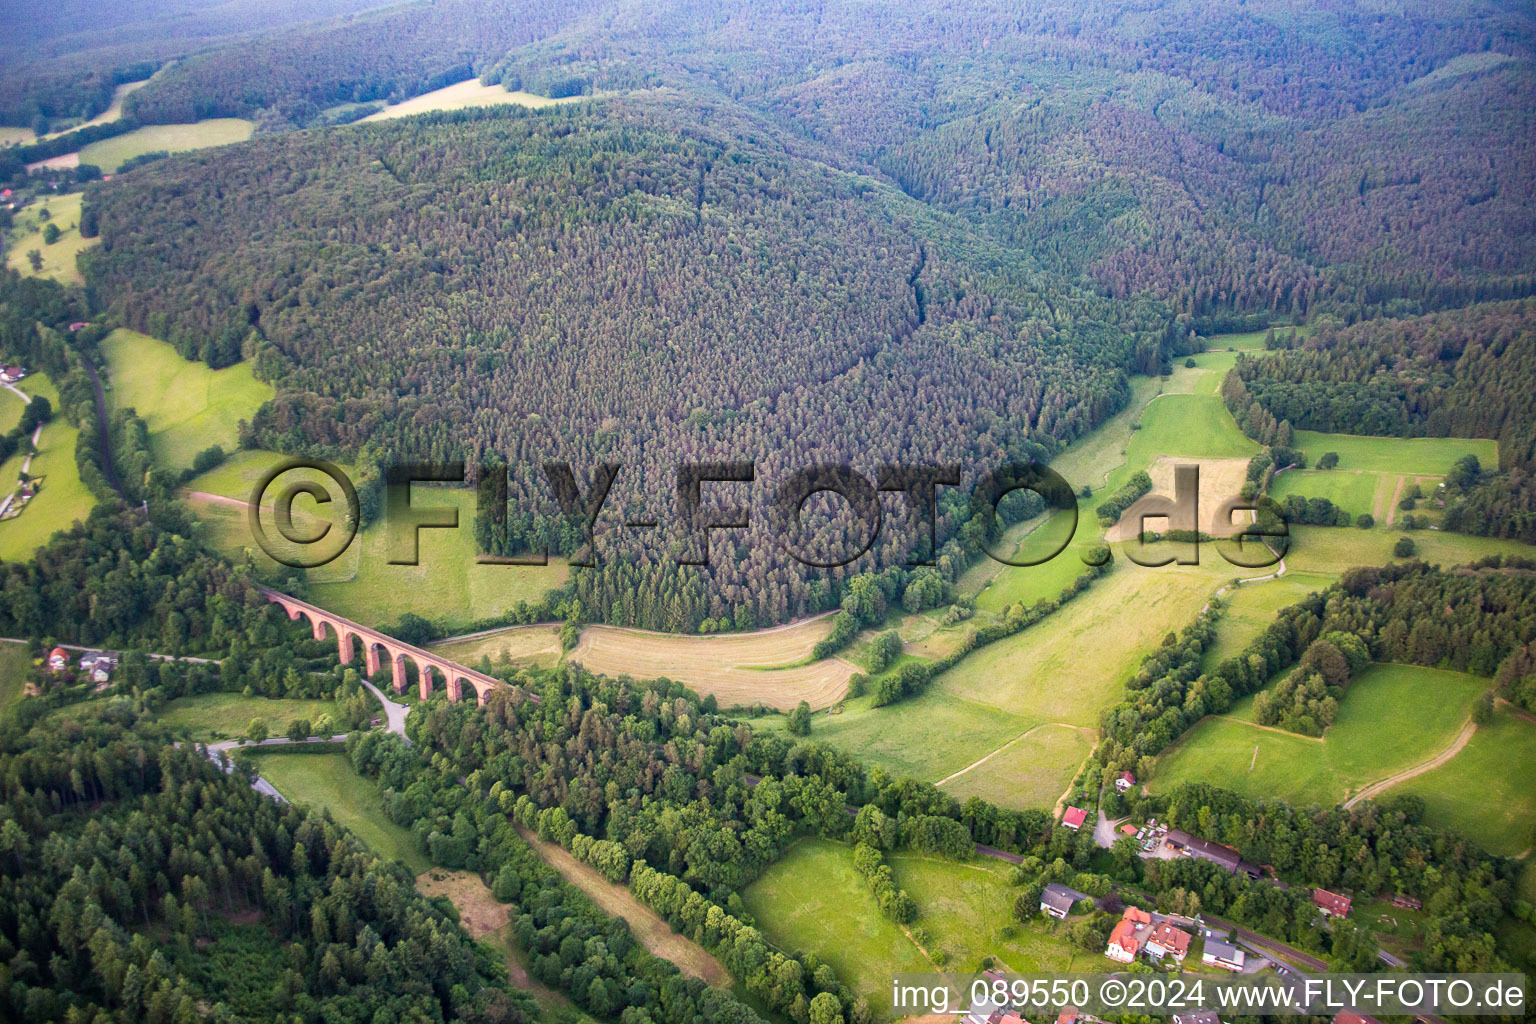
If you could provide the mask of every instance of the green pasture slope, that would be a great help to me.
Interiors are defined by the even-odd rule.
[[[43,479],[37,494],[18,516],[0,522],[0,560],[25,561],[57,531],[87,517],[97,501],[79,478],[75,454],[77,430],[59,414],[42,428],[38,441],[38,453],[31,461],[29,474]],[[58,392],[45,374],[35,373],[23,379],[18,386],[30,397],[40,395],[48,398],[56,412],[59,408]],[[25,455],[19,452],[0,465],[0,497],[15,489]],[[0,391],[0,404],[21,406],[20,400],[9,390]]]
[[[333,752],[322,753],[285,751],[278,747],[252,752],[260,774],[292,803],[327,809],[333,818],[353,831],[374,850],[384,857],[402,861],[415,873],[420,874],[431,866],[429,859],[417,846],[414,836],[406,829],[392,822],[383,812],[380,792],[376,782],[357,774],[352,768],[346,754],[338,748]]]
[[[568,572],[563,562],[553,558],[548,566],[480,565],[472,533],[476,499],[471,490],[420,486],[412,487],[412,505],[452,507],[458,509],[458,529],[423,529],[419,535],[419,565],[389,565],[388,534],[384,521],[369,525],[334,562],[309,571],[311,599],[329,610],[367,625],[386,626],[408,612],[442,622],[450,631],[514,609],[519,601],[538,602],[549,589],[561,587]],[[204,526],[209,543],[235,558],[249,548],[264,565],[276,565],[261,552],[249,530],[246,504],[259,480],[283,458],[268,451],[241,451],[221,466],[191,480],[186,487],[188,502]],[[302,496],[295,504],[296,513],[337,524],[345,503],[339,488],[331,487],[333,501],[323,507]],[[268,512],[264,513],[268,536],[275,536]],[[355,477],[353,467],[339,466],[342,472]]]
[[[275,395],[273,387],[255,378],[249,362],[212,371],[206,364],[182,358],[170,344],[126,329],[117,329],[101,341],[111,381],[110,401],[114,409],[133,407],[148,427],[152,451],[159,466],[178,470],[190,467],[196,454],[215,444],[232,453],[238,446],[238,423],[252,418],[260,406]]]
[[[1004,969],[1021,972],[1059,972],[1090,969],[1099,958],[1074,949],[1065,938],[1065,926],[1041,922],[1019,927],[1011,917],[1018,890],[1007,882],[1007,864],[980,858],[964,863],[906,852],[888,858],[897,884],[908,892],[919,908],[918,919],[904,929],[881,914],[865,880],[854,870],[851,847],[825,840],[805,839],[795,845],[742,893],[744,902],[765,935],[779,947],[813,952],[832,965],[844,982],[868,999],[878,1021],[907,1016],[892,1007],[890,978],[897,973],[927,973],[937,969],[927,955],[944,954],[943,970],[968,973],[978,969],[984,956],[991,956]],[[922,929],[922,947],[913,938]]]
[[[335,717],[337,710],[334,700],[250,697],[235,693],[210,693],[182,697],[169,702],[155,714],[158,719],[174,729],[188,729],[195,739],[235,738],[244,735],[251,721],[258,718],[264,721],[272,735],[281,735],[291,721],[299,718],[314,722],[322,713]]]
[[[1276,797],[1298,806],[1336,804],[1366,786],[1426,761],[1450,745],[1467,720],[1473,701],[1490,686],[1488,679],[1413,665],[1373,665],[1347,688],[1335,723],[1318,739],[1258,726],[1251,721],[1251,700],[1245,701],[1228,716],[1209,716],[1159,757],[1150,789],[1162,793],[1182,782],[1202,782],[1217,785],[1252,798]],[[1477,802],[1475,793],[1465,798]]]
[[[1465,748],[1444,765],[1407,780],[1388,791],[1388,795],[1405,794],[1421,797],[1426,803],[1426,822],[1463,833],[1498,855],[1526,856],[1536,843],[1536,723],[1516,716],[1507,708],[1499,708],[1491,722],[1479,727]]]
[[[255,127],[254,122],[237,118],[215,118],[187,124],[149,125],[124,134],[87,145],[79,152],[80,163],[98,166],[105,173],[115,173],[127,160],[153,152],[175,153],[230,144],[250,139]]]

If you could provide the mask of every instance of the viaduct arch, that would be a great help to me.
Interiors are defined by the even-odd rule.
[[[352,663],[358,645],[362,649],[367,675],[374,676],[386,662],[391,666],[394,693],[404,693],[408,683],[407,659],[417,667],[418,693],[425,700],[433,693],[433,671],[445,678],[449,699],[456,702],[463,699],[465,685],[474,690],[478,704],[484,704],[494,689],[517,690],[490,676],[465,667],[435,654],[329,612],[305,601],[265,588],[260,588],[263,595],[284,609],[291,621],[304,617],[309,623],[315,640],[324,640],[328,629],[337,636],[339,661],[344,665]]]

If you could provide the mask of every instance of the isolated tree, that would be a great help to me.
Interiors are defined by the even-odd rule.
[[[1362,513],[1355,518],[1355,525],[1361,529],[1370,529],[1374,527],[1375,523],[1374,516],[1370,513]]]
[[[791,711],[787,717],[787,731],[796,736],[807,736],[811,734],[812,722],[811,711],[807,701],[802,700],[795,709]]]
[[[28,251],[27,258],[32,269],[36,273],[41,272],[43,264],[42,253],[38,250],[34,249]]]
[[[1330,451],[1324,453],[1319,459],[1316,464],[1316,468],[1320,470],[1329,470],[1334,468],[1338,465],[1339,457],[1337,452]]]
[[[1401,537],[1395,543],[1393,549],[1393,553],[1396,557],[1403,558],[1412,557],[1416,551],[1416,544],[1410,537]]]
[[[247,726],[246,737],[253,742],[259,743],[267,738],[269,734],[268,728],[264,720],[258,717],[251,720]]]

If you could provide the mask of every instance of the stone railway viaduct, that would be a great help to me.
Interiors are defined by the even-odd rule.
[[[434,671],[445,680],[449,699],[456,702],[462,699],[465,684],[474,689],[478,703],[484,705],[493,689],[506,689],[533,700],[537,698],[483,673],[465,667],[445,658],[334,614],[307,602],[266,588],[260,588],[264,596],[284,609],[290,620],[308,619],[315,640],[324,640],[328,629],[337,636],[339,661],[343,664],[350,664],[355,654],[355,645],[361,644],[367,675],[374,676],[386,661],[392,668],[394,693],[403,694],[408,684],[407,658],[416,665],[418,678],[418,691],[423,700],[429,698],[434,690]]]

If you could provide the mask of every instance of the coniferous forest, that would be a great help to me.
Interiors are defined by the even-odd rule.
[[[1120,970],[1105,946],[1127,907],[1247,949],[1251,975],[1531,971],[1536,959],[1536,105],[1536,15],[1528,1],[878,0],[227,0],[27,0],[0,7],[0,738],[0,1021],[22,1024],[891,1024],[890,978],[910,970],[1054,975]],[[1162,499],[1190,461],[1295,529],[1270,562],[1132,565],[1123,521]],[[357,556],[311,572],[258,554],[241,531],[266,511],[248,486],[286,456],[355,469]],[[452,558],[557,563],[509,599],[466,564],[377,572],[388,481],[411,469],[419,482],[466,485]],[[1143,550],[1214,542],[1202,523],[1152,537]],[[1353,916],[1323,918],[1315,888],[1354,900]],[[1029,561],[1060,533],[1062,564]],[[1231,1024],[1280,1020],[1221,1007]],[[1132,975],[1182,969],[1133,958]]]

